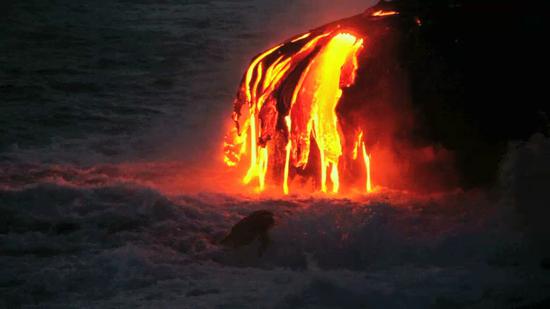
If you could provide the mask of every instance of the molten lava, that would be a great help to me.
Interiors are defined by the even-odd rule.
[[[296,36],[256,56],[245,72],[237,92],[232,117],[234,125],[226,135],[224,143],[225,164],[231,168],[223,175],[244,175],[243,182],[268,193],[296,194],[317,191],[345,194],[357,192],[371,192],[374,188],[414,192],[431,193],[490,184],[496,180],[502,156],[509,141],[523,139],[537,132],[547,132],[546,104],[530,95],[543,88],[537,79],[519,78],[495,73],[512,56],[518,54],[532,65],[512,64],[516,76],[538,76],[547,58],[539,39],[545,35],[541,16],[533,24],[527,15],[518,17],[516,7],[510,2],[494,11],[488,1],[474,1],[398,1],[381,1],[357,15],[335,21]],[[533,35],[515,35],[521,43],[506,45],[508,33],[519,33],[520,28]],[[512,102],[524,102],[520,110]],[[494,102],[512,101],[506,106]],[[499,91],[503,85],[508,85],[505,92]]]
[[[372,16],[379,17],[390,16],[397,15],[400,13],[396,11],[389,11],[379,10],[372,13]]]
[[[342,33],[336,35],[320,50],[319,54],[310,64],[302,76],[300,87],[295,90],[295,99],[291,103],[291,118],[296,125],[291,128],[291,139],[294,145],[293,159],[296,167],[301,167],[307,164],[310,148],[310,137],[312,133],[320,151],[321,169],[321,188],[322,192],[327,192],[327,171],[330,171],[330,179],[332,183],[332,192],[337,193],[339,189],[339,177],[338,168],[339,160],[342,155],[342,139],[337,116],[335,110],[342,93],[341,87],[349,87],[354,81],[354,73],[357,68],[357,54],[362,45],[363,41],[350,34]]]
[[[357,160],[358,156],[359,148],[361,148],[364,164],[366,179],[366,184],[365,188],[366,192],[372,192],[373,190],[371,180],[370,161],[370,157],[367,152],[365,144],[363,140],[363,132],[364,131],[360,130],[357,135],[353,150],[352,155],[353,160]]]
[[[344,89],[354,84],[358,63],[358,58],[365,40],[344,30],[317,34],[306,33],[262,53],[252,61],[245,75],[234,104],[233,121],[236,123],[224,140],[224,162],[231,167],[237,166],[245,156],[249,159],[249,167],[243,179],[243,184],[248,184],[257,179],[259,192],[265,190],[267,181],[276,181],[277,177],[268,177],[270,168],[275,170],[272,174],[276,176],[282,170],[282,181],[283,193],[288,194],[291,190],[291,178],[299,176],[311,164],[318,165],[317,187],[323,192],[330,191],[337,194],[340,190],[340,160],[344,153],[344,142],[346,138],[343,134],[336,110]],[[371,192],[370,158],[367,153],[362,132],[359,137],[365,165],[365,191]],[[311,162],[313,157],[310,151],[317,151],[318,162]],[[354,159],[357,158],[358,145],[354,151]],[[241,118],[244,108],[247,115]]]

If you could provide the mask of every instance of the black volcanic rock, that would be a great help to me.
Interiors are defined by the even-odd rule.
[[[509,140],[525,140],[538,131],[548,134],[548,116],[550,112],[545,76],[550,70],[548,58],[550,51],[544,39],[548,30],[548,12],[542,3],[532,2],[504,1],[454,1],[449,5],[427,5],[427,9],[417,4],[413,9],[406,10],[400,17],[404,20],[418,18],[422,24],[399,27],[405,35],[402,53],[403,63],[407,68],[411,89],[411,98],[416,115],[419,119],[418,134],[453,150],[457,156],[457,166],[462,175],[463,183],[468,186],[482,184],[492,181],[496,173],[497,166]]]
[[[454,1],[454,5],[410,6],[400,14],[401,23],[396,27],[403,37],[400,46],[400,64],[406,68],[410,85],[411,100],[417,121],[416,133],[421,137],[437,143],[456,152],[457,170],[461,172],[463,185],[470,186],[489,183],[493,180],[500,160],[509,140],[525,140],[538,131],[548,134],[548,117],[550,110],[545,76],[549,73],[549,47],[544,41],[548,28],[548,11],[540,4],[531,1],[528,5],[514,1]],[[420,21],[417,25],[406,22],[413,19]],[[395,3],[397,11],[401,4]]]
[[[270,242],[268,232],[275,223],[274,216],[272,212],[265,210],[260,210],[252,213],[234,225],[229,234],[220,243],[231,248],[237,248],[248,245],[257,239],[260,239],[259,255],[261,256],[266,249]]]

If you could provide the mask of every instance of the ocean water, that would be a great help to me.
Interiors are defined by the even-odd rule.
[[[219,159],[219,148],[231,108],[232,100],[246,65],[255,54],[295,34],[366,9],[373,1],[175,0],[157,1],[123,0],[111,1],[25,0],[0,4],[0,308],[461,308],[519,308],[523,306],[548,304],[549,276],[533,232],[521,227],[535,216],[517,209],[542,209],[550,176],[550,141],[537,135],[528,142],[513,145],[502,166],[501,183],[489,190],[458,191],[429,197],[385,190],[372,196],[335,199],[319,196],[286,198],[227,193],[216,175],[202,169],[205,158]],[[261,259],[255,245],[232,251],[217,245],[234,224],[252,211],[266,208],[276,213],[277,223],[271,233],[273,242]],[[187,190],[189,183],[200,184]]]
[[[180,160],[209,151],[223,133],[224,120],[230,115],[232,98],[236,91],[241,75],[250,59],[257,53],[297,32],[302,32],[335,18],[349,15],[368,7],[368,1],[361,4],[345,1],[338,6],[326,1],[210,1],[99,1],[93,4],[80,1],[40,1],[26,0],[3,4],[0,52],[0,88],[2,95],[0,137],[0,151],[3,161],[37,161],[82,163],[169,159]]]

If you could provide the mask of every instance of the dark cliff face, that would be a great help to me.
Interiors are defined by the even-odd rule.
[[[421,134],[455,151],[457,155],[458,170],[462,172],[465,185],[474,185],[491,181],[495,174],[498,162],[509,140],[521,140],[529,137],[536,132],[547,130],[548,120],[544,117],[549,115],[548,92],[545,86],[545,76],[550,68],[548,60],[549,50],[544,41],[548,23],[541,8],[518,5],[506,0],[499,4],[493,1],[480,1],[476,3],[465,2],[462,6],[419,13],[424,25],[409,32],[406,45],[409,52],[403,51],[411,82],[411,97],[417,115],[422,120],[419,129]]]
[[[547,82],[550,50],[546,41],[550,15],[545,4],[532,2],[528,4],[509,1],[398,1],[382,2],[362,14],[336,23],[359,29],[368,36],[366,60],[361,64],[356,85],[345,92],[339,110],[344,113],[354,110],[379,121],[371,121],[369,132],[384,131],[383,121],[389,117],[397,124],[394,134],[396,139],[402,138],[419,145],[426,144],[438,145],[454,153],[456,169],[462,186],[469,187],[490,184],[495,180],[499,164],[509,141],[527,139],[536,132],[549,133],[550,104]],[[372,17],[372,12],[380,10],[397,11],[399,15],[376,18]],[[369,103],[357,106],[360,99]]]

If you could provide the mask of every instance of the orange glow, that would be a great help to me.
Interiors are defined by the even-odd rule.
[[[263,71],[263,64],[261,63],[260,62],[257,68],[257,77],[252,89],[252,91],[251,93],[255,96],[250,98],[253,100],[254,100],[262,77]]]
[[[366,148],[364,142],[362,144],[363,159],[364,158],[366,174],[366,192],[369,192],[367,193],[373,192],[373,190],[371,180],[371,166],[370,157],[367,153]]]
[[[400,13],[396,11],[388,11],[380,10],[373,13],[372,12],[372,16],[380,17],[387,16],[397,15]]]
[[[248,70],[246,74],[246,84],[249,85],[257,65],[266,57],[281,47],[281,45],[279,45],[265,52],[259,56],[253,61]],[[249,87],[247,87],[246,90],[246,96],[249,104],[253,103],[252,102],[252,93]],[[257,78],[258,82],[261,80],[261,76]],[[259,72],[261,72],[261,68],[260,67]]]
[[[233,127],[225,138],[224,143],[224,161],[227,166],[233,167],[237,166],[240,161],[242,156],[246,153],[247,149],[247,136],[246,131],[240,135],[237,128]],[[248,121],[243,125],[246,129],[248,126]]]
[[[371,176],[371,159],[369,154],[367,153],[365,143],[363,139],[364,132],[361,129],[357,134],[356,140],[355,141],[353,150],[352,155],[353,161],[358,159],[359,148],[361,147],[362,154],[364,163],[365,173],[365,189],[367,193],[373,192]]]
[[[342,95],[340,84],[342,73],[342,69],[347,61],[352,61],[351,55],[357,52],[363,41],[358,39],[354,36],[347,33],[342,33],[333,37],[312,63],[310,69],[302,87],[304,94],[311,103],[311,115],[313,130],[313,135],[321,153],[321,190],[325,193],[327,189],[326,178],[326,170],[331,165],[331,179],[333,187],[333,192],[337,193],[339,189],[338,170],[338,163],[342,154],[342,139],[336,113],[336,107]]]
[[[282,173],[283,194],[290,194],[289,178],[291,169],[304,169],[309,164],[312,140],[317,146],[319,161],[314,163],[320,170],[320,191],[338,193],[340,189],[340,160],[343,155],[343,144],[344,140],[336,110],[342,94],[342,89],[353,85],[358,67],[358,56],[363,46],[363,39],[346,32],[334,33],[328,32],[316,35],[307,33],[288,42],[266,51],[254,59],[247,71],[240,91],[245,97],[238,97],[236,103],[237,108],[233,117],[238,126],[241,106],[248,106],[249,114],[240,134],[235,128],[228,134],[224,143],[225,163],[229,166],[237,166],[244,155],[251,161],[243,181],[245,185],[257,178],[257,190],[261,192],[265,190],[268,182],[268,168],[278,168]],[[282,83],[292,73],[298,73],[290,90],[286,108],[279,107]],[[370,168],[370,161],[363,142],[362,149],[367,171],[367,191],[371,191]],[[361,132],[353,150],[353,158],[357,159],[363,136]],[[289,54],[284,47],[293,44],[295,52]],[[270,143],[277,135],[284,139],[282,143],[276,142]]]
[[[309,37],[311,34],[312,33],[307,33],[305,34],[300,36],[296,38],[291,41],[293,43],[304,39]]]
[[[295,116],[306,111],[302,110],[291,109],[291,115],[293,122],[298,122],[305,117],[307,121],[305,127],[305,132],[297,132],[300,134],[293,134],[292,138],[297,137],[298,145],[302,144],[300,163],[306,161],[309,155],[309,143],[307,139],[311,134],[311,129],[320,151],[321,163],[321,188],[322,192],[327,192],[327,182],[326,171],[330,166],[331,170],[332,192],[337,193],[339,189],[338,165],[342,152],[342,139],[337,116],[335,110],[342,94],[341,85],[343,68],[350,63],[354,66],[358,50],[362,47],[363,40],[347,33],[341,33],[333,37],[312,62],[301,84],[301,92],[296,99],[301,101],[302,105],[309,105],[309,114]],[[350,80],[344,82],[346,86],[354,82]]]
[[[340,184],[339,183],[339,178],[338,165],[333,164],[331,167],[331,175],[330,175],[333,187],[332,192],[334,193],[338,193],[339,191]]]
[[[262,191],[265,189],[265,180],[267,172],[269,156],[268,155],[268,150],[265,146],[264,148],[260,148],[260,155],[258,168],[259,186],[259,190]]]
[[[356,142],[355,140],[354,148],[352,154],[353,160],[357,160],[359,148],[362,142],[363,138],[363,131],[359,131],[359,132],[357,135]]]
[[[246,175],[243,180],[243,184],[249,184],[254,176],[259,176],[259,167],[257,163],[257,156],[256,135],[256,122],[255,115],[252,113],[250,121],[250,126],[251,156],[250,154],[251,162],[250,167]]]
[[[292,142],[290,138],[289,137],[287,144],[285,148],[286,153],[285,162],[284,172],[283,189],[285,195],[289,195],[288,177],[289,175],[290,157],[292,146]],[[291,120],[290,116],[286,116],[285,119],[285,124],[286,124],[289,136],[290,136]]]

